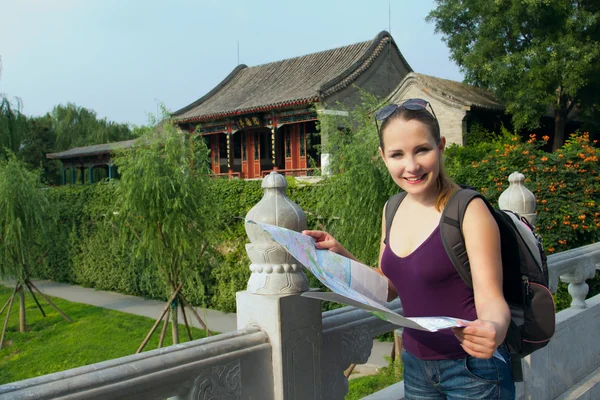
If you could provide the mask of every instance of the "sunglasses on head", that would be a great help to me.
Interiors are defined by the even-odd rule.
[[[375,121],[379,132],[379,128],[378,121],[383,122],[398,110],[403,109],[414,111],[424,110],[428,112],[427,108],[428,104],[431,114],[437,122],[437,118],[433,109],[430,103],[423,99],[417,98],[413,98],[405,101],[400,104],[390,104],[380,109],[377,113],[375,117]]]

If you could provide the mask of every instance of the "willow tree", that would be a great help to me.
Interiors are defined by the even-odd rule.
[[[15,102],[11,102],[5,94],[0,93],[0,155],[5,154],[5,149],[8,149],[13,152],[19,151],[22,138],[26,130],[27,124],[27,118],[21,113],[22,103],[19,98],[15,98]],[[0,77],[1,79],[2,67],[2,60],[0,56]]]
[[[324,114],[320,116],[320,129],[324,138],[322,152],[330,154],[329,167],[332,174],[324,188],[319,206],[321,214],[335,216],[327,224],[326,228],[356,256],[364,262],[371,265],[377,264],[381,231],[381,217],[384,204],[390,196],[398,191],[378,153],[379,142],[373,112],[381,106],[380,100],[366,93],[362,93],[362,103],[349,110],[347,115],[333,114]]]
[[[9,151],[6,161],[0,160],[0,242],[1,246],[0,255],[0,278],[15,280],[15,286],[13,293],[0,311],[0,315],[6,310],[7,312],[0,339],[0,349],[2,346],[13,303],[16,296],[20,298],[20,332],[25,332],[26,326],[25,290],[29,290],[44,316],[45,314],[33,291],[34,289],[68,321],[70,321],[51,301],[40,292],[30,279],[34,266],[41,261],[47,252],[40,248],[38,241],[43,232],[46,221],[44,217],[47,201],[41,187],[39,174],[30,170]]]
[[[190,340],[192,340],[186,313],[186,307],[210,335],[207,327],[187,300],[182,291],[185,284],[202,285],[202,275],[208,268],[205,256],[212,242],[217,221],[213,185],[213,181],[209,176],[209,151],[203,140],[192,139],[168,122],[162,125],[162,129],[149,128],[133,148],[119,152],[115,159],[121,178],[118,184],[118,203],[121,207],[115,215],[129,234],[136,237],[134,255],[152,262],[149,267],[158,269],[168,301],[164,310],[137,351],[141,351],[163,318],[164,322],[159,345],[161,347],[170,314],[172,322],[172,338],[174,344],[179,342],[178,319],[178,305],[181,310]]]

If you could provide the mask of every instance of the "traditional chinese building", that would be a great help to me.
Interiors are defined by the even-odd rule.
[[[111,157],[112,152],[116,150],[129,148],[134,145],[135,139],[131,140],[102,144],[73,148],[57,153],[50,153],[46,154],[46,158],[51,159],[56,159],[62,161],[62,185],[69,183],[74,184],[79,180],[81,184],[86,183],[86,174],[87,176],[87,183],[91,184],[99,180],[106,178],[111,179],[117,177],[118,173],[116,167],[112,162]],[[97,170],[103,171],[97,174]]]
[[[397,104],[408,98],[421,98],[427,100],[431,105],[439,122],[441,133],[449,143],[463,144],[464,140],[472,125],[476,123],[491,131],[498,131],[501,125],[510,126],[510,117],[504,113],[504,105],[490,91],[458,82],[412,72],[407,74],[400,84],[393,90],[386,101]]]
[[[174,120],[183,131],[200,133],[211,150],[211,168],[215,173],[246,178],[258,178],[277,168],[282,173],[294,175],[306,175],[326,161],[326,155],[318,155],[316,147],[322,142],[316,125],[319,112],[334,112],[338,102],[351,107],[361,102],[361,89],[380,97],[388,96],[412,69],[402,55],[389,33],[383,31],[372,40],[303,56],[252,67],[240,64],[218,85],[198,100],[173,113]]]

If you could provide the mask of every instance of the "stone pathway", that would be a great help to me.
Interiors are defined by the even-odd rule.
[[[33,280],[34,284],[45,294],[74,302],[96,306],[136,315],[144,316],[154,319],[158,318],[165,306],[165,302],[101,290],[43,280]],[[357,366],[351,378],[375,373],[378,369],[389,364],[385,358],[390,356],[393,344],[389,342],[381,342],[374,340],[371,356],[366,364]],[[237,330],[236,314],[194,307],[211,331],[222,333]],[[196,319],[188,315],[188,319],[194,327],[202,328]],[[0,282],[5,286],[14,288],[14,282]],[[183,321],[181,314],[179,321]]]

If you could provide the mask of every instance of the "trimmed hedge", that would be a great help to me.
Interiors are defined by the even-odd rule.
[[[48,218],[57,222],[50,224],[50,234],[39,239],[41,248],[50,248],[48,255],[36,270],[36,277],[150,298],[166,300],[160,282],[157,269],[152,267],[149,260],[137,261],[129,250],[132,238],[123,238],[121,230],[106,221],[106,216],[113,212],[116,186],[118,182],[109,183],[105,182],[89,186],[64,186],[47,189],[51,206]],[[250,274],[248,257],[244,246],[248,242],[242,218],[262,197],[261,181],[235,180],[218,180],[215,196],[220,199],[221,212],[229,217],[223,222],[217,248],[207,255],[214,263],[208,271],[200,271],[204,282],[186,282],[184,292],[188,300],[196,305],[228,311],[235,311],[235,292],[245,289]],[[288,178],[288,195],[306,211],[309,227],[317,227],[315,207],[320,185],[302,185],[293,178]],[[311,277],[311,284],[318,285],[318,281]]]

